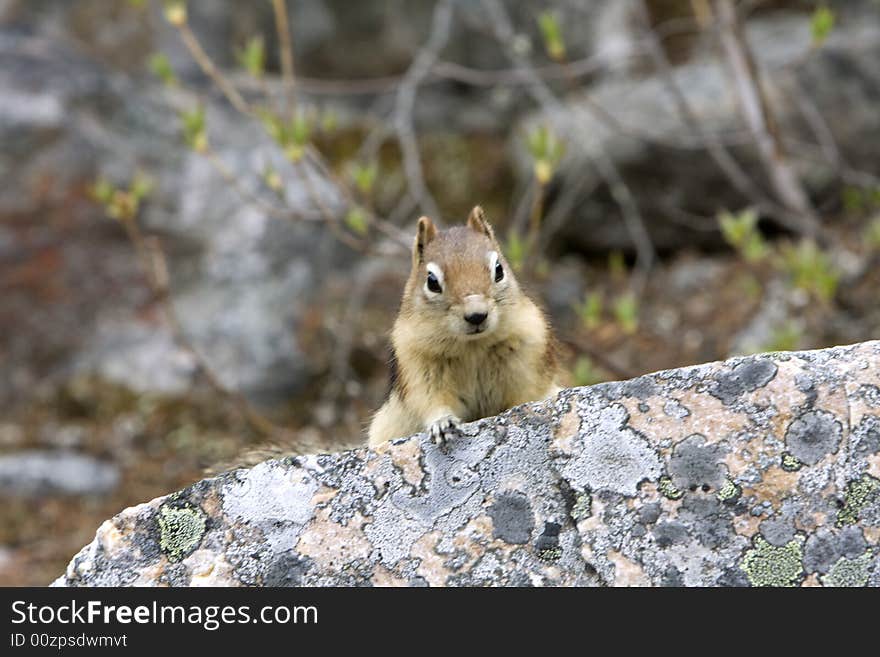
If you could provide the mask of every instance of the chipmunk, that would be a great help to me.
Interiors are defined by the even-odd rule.
[[[518,404],[547,398],[558,393],[555,338],[543,313],[521,290],[479,205],[472,210],[465,225],[438,231],[430,218],[420,217],[412,251],[412,266],[392,333],[391,390],[386,403],[376,412],[369,429],[368,445],[375,446],[388,440],[427,430],[435,443],[441,444],[457,431],[459,424],[499,413]]]

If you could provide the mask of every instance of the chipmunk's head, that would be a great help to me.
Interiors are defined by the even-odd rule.
[[[438,231],[429,217],[420,217],[413,249],[413,265],[407,288],[406,302],[436,333],[437,339],[458,338],[464,340],[477,340],[497,334],[499,327],[504,325],[505,308],[515,302],[519,291],[516,280],[503,256],[492,229],[480,207],[475,207],[471,212],[465,225]]]

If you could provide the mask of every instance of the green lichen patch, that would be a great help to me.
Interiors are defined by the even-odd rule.
[[[585,492],[577,496],[574,506],[571,511],[571,517],[577,522],[589,517],[592,513],[592,497],[590,492]]]
[[[849,482],[844,495],[844,505],[837,514],[837,526],[840,527],[857,523],[861,511],[880,490],[880,480],[865,473],[860,479]]]
[[[668,476],[662,476],[658,483],[658,490],[663,496],[671,500],[676,500],[681,498],[684,493],[673,484],[672,479]]]
[[[561,558],[562,554],[562,549],[559,547],[550,547],[538,551],[538,556],[541,560],[550,562],[557,561]]]
[[[786,452],[782,456],[781,466],[784,471],[792,472],[800,470],[803,464],[795,457],[791,454]]]
[[[827,574],[821,577],[822,584],[827,587],[864,587],[868,581],[870,572],[871,557],[871,553],[866,553],[854,559],[842,557],[833,565]]]
[[[779,587],[794,586],[800,583],[804,575],[802,560],[803,556],[803,537],[797,537],[785,545],[780,547],[771,544],[762,537],[757,536],[754,543],[754,547],[746,552],[739,567],[746,573],[748,579],[752,586],[761,587]]]
[[[741,488],[730,479],[728,477],[716,495],[717,499],[722,502],[732,502],[739,498],[741,494]]]
[[[171,562],[178,562],[192,552],[199,544],[205,532],[206,524],[206,516],[202,510],[191,505],[177,506],[172,506],[165,504],[159,511],[158,522],[160,538],[160,547]]]

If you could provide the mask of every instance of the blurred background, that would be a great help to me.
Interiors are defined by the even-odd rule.
[[[228,1],[0,0],[0,585],[43,585],[55,578],[101,523],[123,508],[154,498],[278,446],[287,453],[354,447],[387,389],[387,338],[407,272],[415,220],[423,213],[446,225],[463,221],[472,205],[483,204],[521,281],[548,311],[563,343],[569,385],[583,385],[752,352],[822,347],[880,336],[880,2],[873,0],[545,0]]]

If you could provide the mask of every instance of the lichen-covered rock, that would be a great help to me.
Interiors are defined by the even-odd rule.
[[[442,451],[421,434],[377,448],[272,461],[199,482],[180,492],[126,510],[100,527],[95,540],[76,555],[56,585],[431,585],[879,586],[880,574],[880,341],[809,352],[768,354],[647,375],[631,381],[565,390],[553,401],[525,405],[469,425]]]

